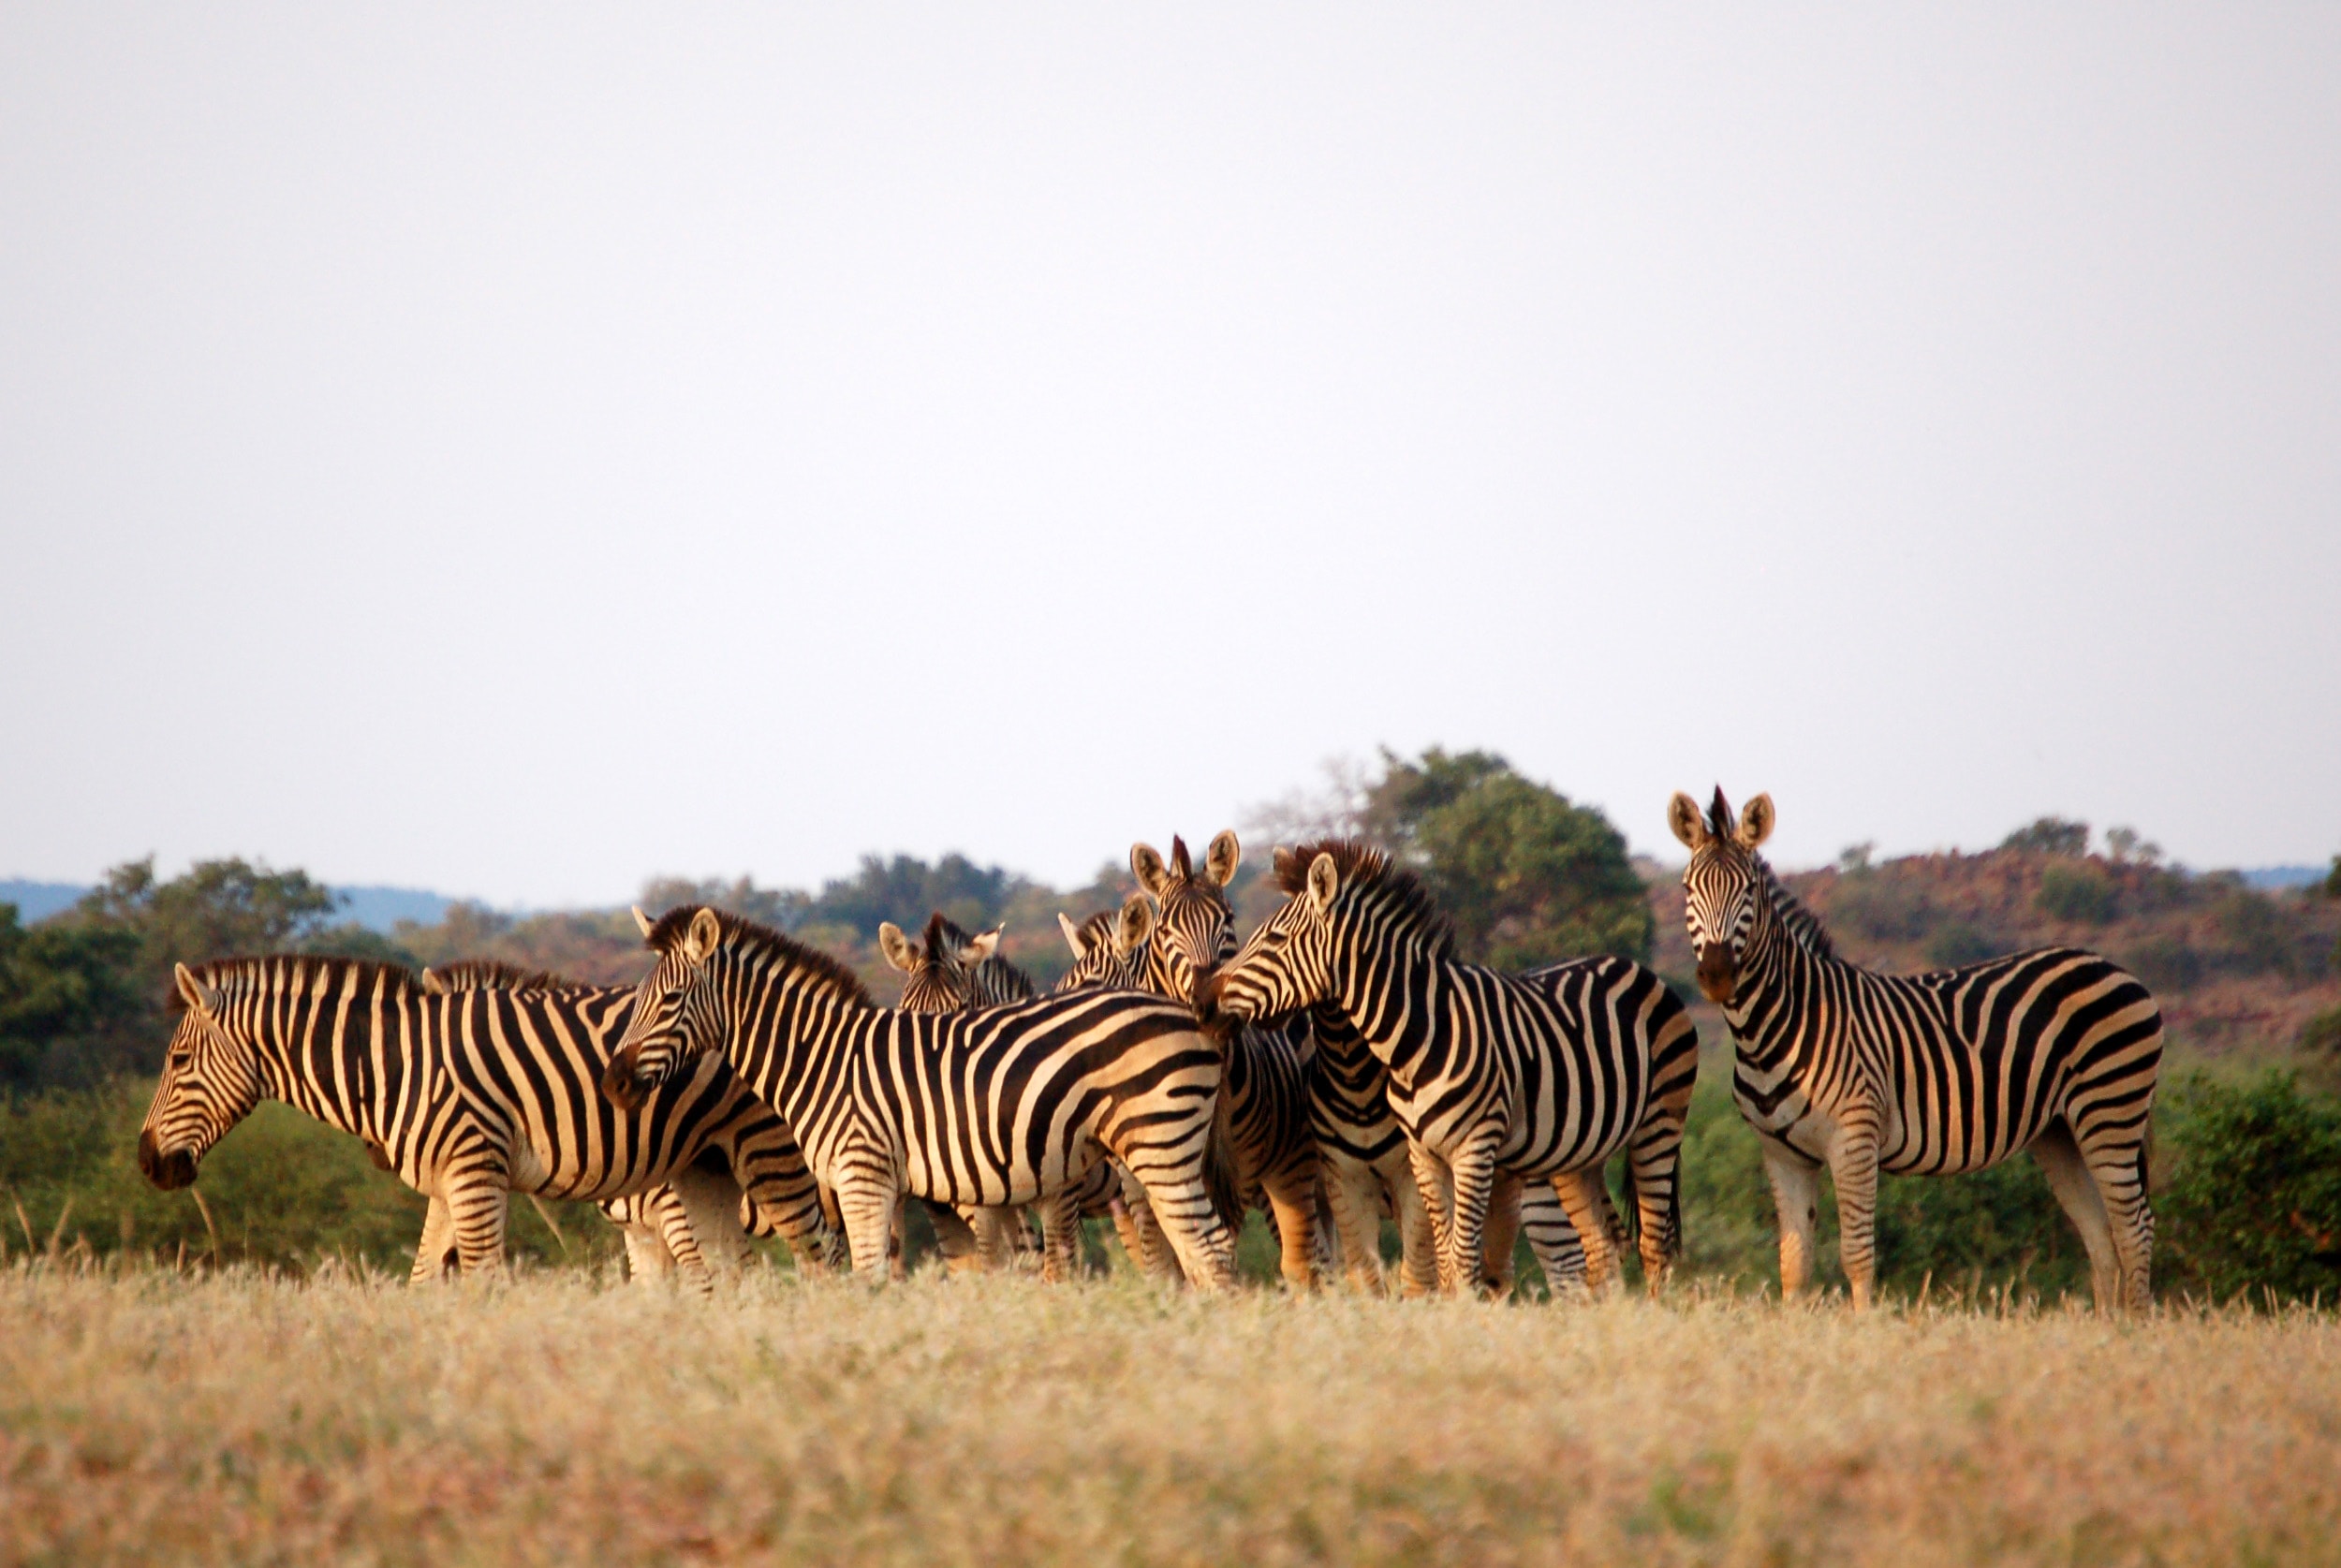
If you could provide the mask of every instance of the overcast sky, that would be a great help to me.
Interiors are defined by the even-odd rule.
[[[259,856],[341,883],[392,882],[536,905],[620,900],[656,872],[816,884],[871,852],[964,852],[1062,883],[1176,829],[1195,840],[1377,744],[1493,748],[1659,849],[1672,789],[1774,793],[1782,862],[1988,843],[2043,812],[2133,825],[2193,865],[2322,861],[2341,829],[2341,7],[140,7],[74,2],[0,11],[0,873],[81,880],[127,857]]]

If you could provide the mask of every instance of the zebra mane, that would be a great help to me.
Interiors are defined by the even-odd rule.
[[[532,969],[493,959],[471,959],[426,970],[420,983],[425,991],[441,994],[484,990],[534,991],[580,989],[575,982],[548,970]]]
[[[298,987],[309,994],[339,988],[354,976],[358,990],[365,991],[385,981],[391,995],[421,992],[419,975],[405,966],[374,960],[301,954],[276,954],[224,958],[186,966],[203,987],[234,995]],[[186,1000],[174,983],[165,1000],[168,1012],[184,1012]]]
[[[1750,855],[1775,914],[1793,941],[1806,952],[1817,958],[1835,959],[1833,944],[1818,916],[1795,898],[1760,855]]]
[[[957,953],[965,950],[971,940],[970,934],[937,910],[931,913],[922,939],[924,959],[930,962],[950,962]]]
[[[745,917],[699,904],[685,903],[671,908],[659,917],[645,937],[645,945],[664,956],[679,945],[697,915],[705,907],[717,919],[725,943],[746,956],[767,958],[840,992],[859,1006],[876,1006],[860,977],[839,960]]]
[[[1289,850],[1278,848],[1273,858],[1279,887],[1290,896],[1305,890],[1309,869],[1319,854],[1332,856],[1344,890],[1353,887],[1425,937],[1436,958],[1451,958],[1454,944],[1451,926],[1432,894],[1414,872],[1395,863],[1386,852],[1359,839],[1325,839],[1310,842]]]
[[[1081,921],[1076,928],[1076,933],[1082,942],[1084,952],[1092,951],[1098,941],[1110,942],[1113,939],[1118,909],[1109,908],[1095,912]]]

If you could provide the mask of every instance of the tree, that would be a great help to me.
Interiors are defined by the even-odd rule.
[[[139,945],[133,934],[118,929],[77,927],[46,920],[28,929],[19,925],[17,905],[0,902],[0,1087],[23,1088],[92,1077],[130,1040],[148,1013],[130,977]]]
[[[175,963],[288,950],[324,929],[339,901],[334,893],[299,870],[279,872],[238,857],[197,862],[184,874],[166,882],[156,880],[152,857],[118,866],[63,919],[133,932],[138,937],[140,975],[160,991]]]
[[[699,903],[738,915],[786,932],[802,922],[814,901],[799,889],[759,887],[744,874],[731,883],[715,877],[697,882],[676,877],[656,878],[643,885],[640,906],[654,916],[681,903]]]
[[[819,897],[809,903],[801,923],[841,925],[867,939],[888,919],[906,928],[922,924],[935,909],[969,931],[992,926],[1007,904],[1029,886],[1025,879],[997,867],[978,867],[963,855],[952,852],[932,866],[914,857],[896,855],[891,861],[866,855],[856,876],[826,883]]]
[[[1369,791],[1361,815],[1364,828],[1424,877],[1453,923],[1465,957],[1515,970],[1596,952],[1648,959],[1656,927],[1642,883],[1629,863],[1625,841],[1598,810],[1573,804],[1557,791],[1519,775],[1499,755],[1475,751],[1451,755],[1435,747],[1410,762],[1384,751],[1385,774]]]
[[[2051,855],[2079,857],[2086,853],[2090,831],[2088,823],[2044,815],[2027,826],[2011,832],[1999,846],[2003,849]]]

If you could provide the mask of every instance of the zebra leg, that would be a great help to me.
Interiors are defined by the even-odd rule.
[[[1667,1283],[1683,1245],[1680,1188],[1682,1142],[1689,1089],[1687,1084],[1677,1097],[1681,1104],[1653,1105],[1629,1144],[1627,1156],[1637,1230],[1637,1241],[1647,1293],[1656,1297]]]
[[[1419,1142],[1409,1139],[1407,1151],[1421,1202],[1426,1211],[1434,1241],[1437,1291],[1450,1295],[1460,1286],[1452,1267],[1451,1245],[1454,1190],[1451,1170],[1444,1157]]]
[[[1575,1228],[1549,1182],[1531,1182],[1524,1188],[1521,1202],[1521,1226],[1554,1296],[1581,1297],[1586,1290],[1586,1255]]]
[[[649,1215],[684,1282],[703,1297],[713,1296],[713,1282],[704,1254],[697,1238],[688,1208],[673,1185],[664,1185],[645,1194]]]
[[[1317,1261],[1318,1246],[1317,1183],[1313,1158],[1274,1173],[1264,1180],[1264,1190],[1280,1242],[1280,1268],[1284,1281],[1295,1289],[1313,1290],[1318,1285]]]
[[[1562,1173],[1551,1178],[1551,1185],[1569,1221],[1584,1256],[1583,1282],[1587,1291],[1596,1296],[1606,1294],[1618,1278],[1619,1265],[1613,1228],[1613,1214],[1602,1171],[1598,1168]]]
[[[440,1187],[451,1214],[455,1246],[463,1274],[494,1274],[504,1269],[508,1179],[500,1152],[485,1151],[441,1177]]]
[[[1386,1293],[1379,1250],[1379,1205],[1377,1199],[1375,1171],[1362,1162],[1341,1152],[1319,1150],[1334,1229],[1341,1244],[1343,1274],[1352,1285],[1375,1297]]]
[[[451,1210],[444,1198],[434,1194],[429,1199],[423,1229],[410,1277],[410,1284],[421,1284],[443,1280],[453,1270],[456,1261],[453,1240],[454,1227]]]
[[[1054,1283],[1070,1282],[1078,1272],[1080,1243],[1080,1217],[1067,1191],[1060,1191],[1038,1199],[1032,1207],[1038,1210],[1043,1231],[1042,1281]]]
[[[900,1195],[892,1181],[880,1173],[857,1171],[837,1182],[835,1198],[847,1235],[853,1271],[861,1281],[876,1285],[889,1279],[894,1261],[891,1247],[901,1207]]]
[[[2101,1196],[2066,1124],[2060,1120],[2051,1121],[2028,1149],[2044,1174],[2055,1197],[2082,1238],[2090,1261],[2093,1299],[2099,1313],[2110,1314],[2118,1308],[2121,1282],[2109,1218]]]
[[[1841,1261],[1848,1282],[1854,1311],[1864,1311],[1871,1305],[1876,1275],[1875,1219],[1878,1177],[1877,1150],[1874,1136],[1857,1128],[1842,1133],[1833,1152],[1831,1173],[1835,1185],[1839,1215]]]
[[[2148,1170],[2143,1124],[2127,1125],[2110,1120],[2074,1128],[2074,1136],[2083,1161],[2106,1209],[2121,1284],[2115,1306],[2141,1310],[2152,1304],[2150,1275],[2155,1226],[2147,1188]]]
[[[1400,1297],[1409,1299],[1432,1294],[1437,1287],[1438,1246],[1433,1214],[1424,1200],[1410,1157],[1402,1150],[1379,1168],[1390,1196],[1392,1217],[1400,1232],[1402,1253]]]
[[[1235,1285],[1234,1240],[1215,1205],[1203,1172],[1205,1124],[1183,1144],[1170,1147],[1128,1145],[1111,1150],[1143,1188],[1148,1204],[1191,1284],[1203,1291],[1229,1289]]]
[[[1154,1211],[1143,1185],[1118,1161],[1115,1166],[1122,1190],[1120,1200],[1139,1246],[1130,1253],[1144,1274],[1171,1282],[1184,1283],[1185,1277],[1178,1255]]]
[[[1514,1256],[1521,1225],[1523,1180],[1510,1172],[1498,1172],[1492,1186],[1486,1225],[1480,1250],[1481,1266],[1480,1288],[1498,1300],[1509,1297],[1515,1282]]]
[[[628,1279],[643,1284],[670,1273],[675,1260],[650,1216],[648,1194],[637,1194],[625,1219],[617,1220],[626,1250]]]
[[[1819,1166],[1794,1150],[1767,1139],[1763,1150],[1764,1170],[1774,1194],[1780,1233],[1779,1260],[1783,1301],[1793,1301],[1802,1296],[1811,1282],[1815,1253]]]
[[[1492,1124],[1475,1134],[1449,1154],[1446,1163],[1450,1177],[1452,1205],[1444,1270],[1455,1282],[1453,1289],[1472,1288],[1484,1296],[1484,1284],[1479,1278],[1491,1197],[1495,1180],[1494,1153],[1501,1136],[1500,1128]]]

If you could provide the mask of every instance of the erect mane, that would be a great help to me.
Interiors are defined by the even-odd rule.
[[[848,1001],[864,1007],[876,1006],[859,976],[841,960],[745,917],[710,908],[722,931],[722,944],[747,958],[767,958],[808,977],[815,983],[840,991]],[[680,904],[663,914],[645,936],[645,945],[664,956],[679,945],[703,905]]]
[[[1098,941],[1112,942],[1115,934],[1118,909],[1109,908],[1090,914],[1076,926],[1076,933],[1081,938],[1084,953],[1093,950]]]
[[[941,963],[950,961],[956,953],[966,948],[971,940],[969,934],[937,910],[931,913],[922,939],[925,961]]]
[[[415,972],[405,966],[374,960],[303,954],[274,954],[224,958],[186,966],[205,988],[234,995],[297,985],[306,993],[341,989],[354,975],[361,994],[385,982],[391,995],[420,993],[421,985]],[[169,1012],[183,1012],[187,1003],[174,983],[165,1002]]]
[[[445,993],[487,990],[530,991],[580,989],[576,983],[552,971],[529,968],[493,959],[471,959],[446,965],[431,967],[422,982],[425,989]]]
[[[1289,896],[1304,891],[1309,869],[1319,854],[1332,856],[1342,889],[1355,888],[1426,937],[1436,957],[1451,956],[1453,931],[1431,892],[1412,872],[1395,863],[1384,850],[1360,840],[1327,838],[1309,843],[1274,857],[1278,886]]]
[[[1773,871],[1761,856],[1750,854],[1750,857],[1775,913],[1793,941],[1815,957],[1828,959],[1835,958],[1833,942],[1818,916],[1798,900]]]

